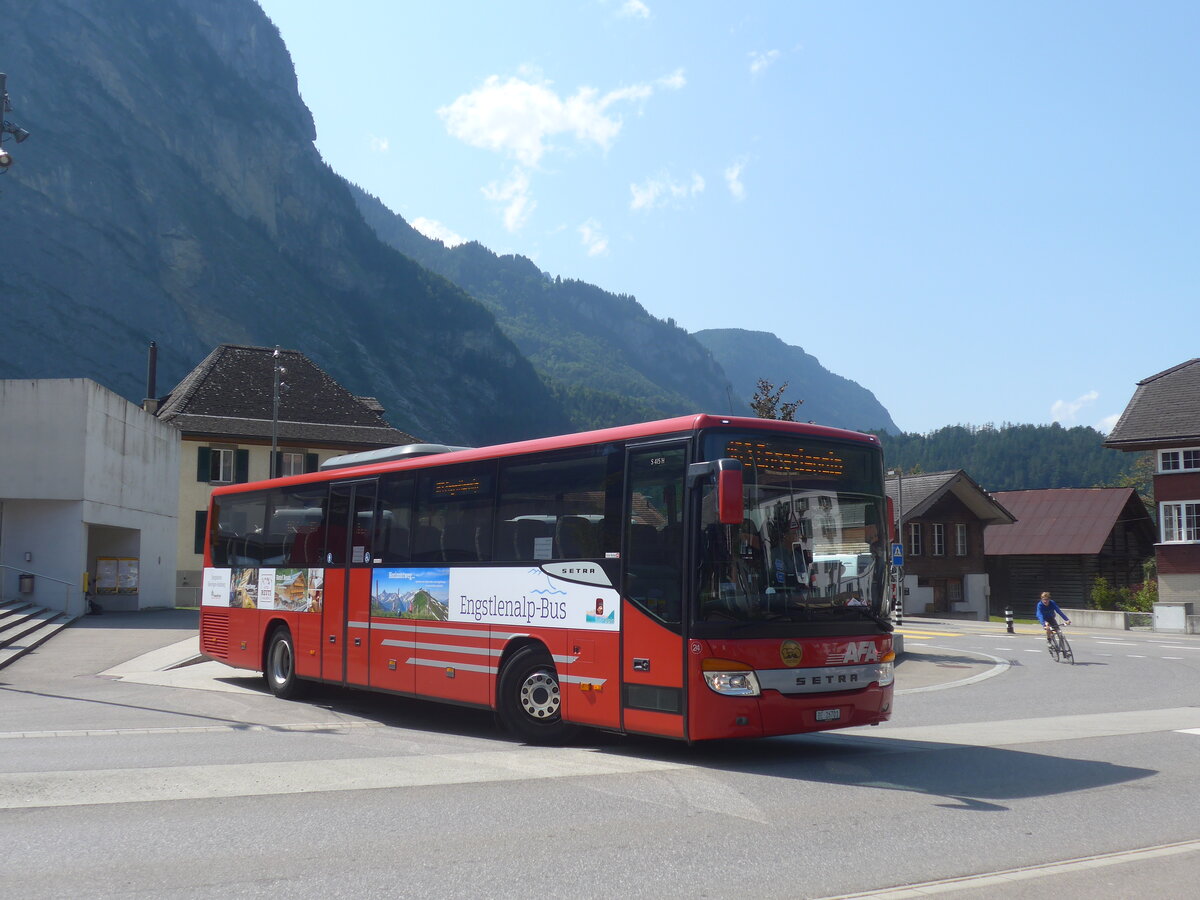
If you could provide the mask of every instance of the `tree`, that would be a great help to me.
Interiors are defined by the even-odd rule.
[[[776,390],[773,384],[765,379],[759,378],[757,382],[757,389],[750,402],[750,406],[756,415],[761,418],[795,421],[795,413],[804,400],[799,400],[792,402],[780,402],[781,398],[789,383],[785,382]]]

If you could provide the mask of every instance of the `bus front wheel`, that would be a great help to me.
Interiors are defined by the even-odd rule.
[[[562,720],[562,699],[558,676],[552,658],[542,648],[530,645],[517,650],[507,662],[500,674],[497,702],[497,713],[502,725],[515,737],[533,744],[560,744],[569,739],[575,730]]]
[[[268,645],[264,674],[268,686],[273,695],[281,699],[294,699],[301,695],[304,683],[297,677],[295,667],[295,651],[293,639],[287,627],[278,627],[271,635]]]

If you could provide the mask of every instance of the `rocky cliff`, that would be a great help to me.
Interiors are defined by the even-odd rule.
[[[280,346],[304,352],[353,392],[379,397],[393,425],[424,439],[484,443],[566,430],[570,422],[526,359],[499,329],[491,313],[461,290],[381,242],[363,220],[345,183],[324,165],[313,145],[314,125],[297,92],[294,70],[278,32],[253,0],[0,0],[4,69],[21,123],[33,133],[0,188],[6,223],[0,245],[0,284],[7,314],[0,378],[88,376],[135,401],[144,395],[145,349],[152,339],[159,343],[160,388],[169,388],[220,342]]]

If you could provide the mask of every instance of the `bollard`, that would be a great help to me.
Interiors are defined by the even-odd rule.
[[[1007,634],[1014,634],[1013,617],[1013,611],[1011,607],[1006,607],[1005,611],[1006,627]]]
[[[903,602],[902,596],[903,598],[902,588],[897,591],[897,595],[895,601],[895,621],[894,623],[897,628],[902,626]]]

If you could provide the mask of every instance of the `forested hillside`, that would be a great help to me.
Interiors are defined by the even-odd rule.
[[[949,426],[927,434],[905,434],[895,435],[879,432],[888,468],[900,467],[905,472],[931,472],[960,468],[988,491],[1026,490],[1069,487],[1117,486],[1132,476],[1138,455],[1103,448],[1104,434],[1088,427],[1065,428],[1055,423],[1050,425]]]

